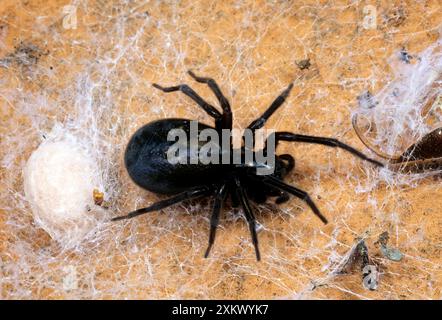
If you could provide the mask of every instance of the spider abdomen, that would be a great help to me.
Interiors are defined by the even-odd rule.
[[[191,164],[190,158],[192,154],[197,154],[200,150],[203,143],[198,142],[194,145],[189,142],[190,138],[190,125],[191,121],[186,119],[176,119],[172,118],[159,120],[148,123],[136,131],[131,138],[127,146],[125,153],[125,165],[129,175],[134,182],[141,187],[152,192],[163,194],[176,194],[186,190],[192,187],[214,183],[221,179],[225,170],[225,166],[209,163],[204,165],[199,161],[195,164]],[[168,139],[169,132],[175,129],[182,130],[187,136],[187,144],[185,156],[184,156],[186,163],[172,163],[168,157],[168,152],[177,140]],[[198,133],[205,129],[214,129],[204,124],[198,123]]]

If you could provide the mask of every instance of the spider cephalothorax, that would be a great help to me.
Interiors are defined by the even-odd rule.
[[[251,161],[207,163],[172,163],[168,157],[168,152],[174,143],[168,137],[171,130],[178,129],[183,130],[187,135],[191,130],[191,120],[183,119],[164,119],[149,123],[137,130],[128,143],[125,154],[125,165],[132,180],[142,188],[156,193],[173,195],[168,199],[160,201],[146,208],[139,209],[124,216],[112,219],[117,220],[131,218],[149,212],[156,211],[191,198],[213,196],[214,201],[210,224],[209,244],[205,253],[207,258],[214,242],[222,206],[227,197],[231,198],[233,206],[241,206],[247,220],[255,249],[257,260],[261,260],[256,229],[256,221],[248,198],[257,203],[263,203],[270,197],[276,197],[275,203],[281,203],[287,201],[290,195],[300,198],[307,203],[315,214],[326,224],[326,219],[306,192],[283,182],[284,177],[294,168],[295,160],[290,154],[274,155],[274,161],[269,174],[258,173],[259,169],[267,164],[255,160]],[[212,129],[221,134],[223,130],[232,130],[232,114],[230,105],[213,79],[200,77],[189,71],[190,75],[198,82],[207,84],[214,93],[223,109],[222,113],[202,99],[198,94],[185,84],[171,87],[162,87],[154,83],[154,87],[165,92],[181,91],[192,99],[215,120],[215,128],[199,123],[198,132],[207,129]],[[275,149],[279,141],[288,141],[320,144],[344,149],[360,158],[381,166],[380,162],[371,159],[355,149],[333,138],[316,137],[296,134],[288,132],[275,132],[269,141],[274,142]],[[283,104],[293,86],[291,83],[274,101],[267,110],[246,128],[253,133],[261,128],[275,111]],[[185,151],[186,158],[200,151],[201,145],[197,144],[193,147],[190,143]],[[243,156],[250,150],[243,146],[239,149],[233,149],[231,141],[228,147],[231,155],[237,152]],[[252,151],[252,159],[257,159],[256,152],[267,153],[265,146],[264,150]],[[222,158],[221,151],[216,157]]]

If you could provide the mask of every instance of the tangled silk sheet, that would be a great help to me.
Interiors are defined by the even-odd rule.
[[[388,116],[390,121],[371,141],[385,152],[397,152],[395,141],[410,145],[435,123],[425,124],[417,111],[427,102],[418,97],[431,87],[436,95],[431,107],[438,122],[440,82],[441,1],[158,1],[23,1],[3,0],[0,9],[0,299],[86,298],[101,299],[131,298],[322,299],[441,299],[442,280],[442,188],[438,172],[414,174],[393,173],[366,163],[345,152],[321,146],[281,142],[277,152],[291,154],[296,158],[296,168],[285,181],[308,191],[329,222],[324,226],[298,198],[278,206],[270,203],[253,208],[261,225],[259,236],[262,261],[257,263],[246,223],[239,210],[226,206],[220,222],[216,242],[208,259],[202,258],[207,244],[212,200],[192,201],[130,220],[110,223],[110,219],[165,198],[143,190],[133,184],[124,168],[123,153],[130,136],[140,126],[157,118],[182,117],[211,123],[211,119],[182,93],[163,93],[150,86],[154,82],[165,85],[188,84],[215,106],[217,101],[205,85],[196,83],[187,74],[188,69],[215,78],[233,106],[235,128],[243,128],[260,114],[291,81],[295,85],[284,106],[266,123],[268,128],[306,134],[335,137],[376,158],[357,137],[351,125],[352,114],[368,114],[378,124]],[[69,222],[56,217],[68,207]],[[411,98],[416,98],[416,110],[408,103],[401,109]],[[431,86],[422,81],[431,73]],[[71,198],[72,188],[79,191]],[[396,94],[394,102],[387,94]]]

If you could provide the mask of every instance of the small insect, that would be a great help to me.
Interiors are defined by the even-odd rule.
[[[400,155],[390,155],[386,154],[372,146],[364,136],[360,130],[357,122],[359,117],[355,114],[352,119],[352,124],[355,131],[361,141],[371,150],[379,156],[389,161],[388,168],[393,171],[410,172],[421,172],[429,170],[437,170],[442,169],[442,127],[437,128],[424,136],[418,141],[412,144]]]
[[[256,203],[265,203],[268,197],[276,197],[275,202],[279,204],[289,200],[289,194],[305,201],[314,213],[324,224],[328,221],[321,213],[309,195],[304,191],[282,181],[295,166],[295,159],[289,154],[275,155],[274,169],[272,174],[258,176],[257,169],[265,164],[255,161],[251,163],[229,164],[200,163],[194,164],[171,164],[165,154],[174,142],[167,139],[170,130],[179,128],[189,133],[191,120],[171,118],[151,122],[138,129],[130,139],[125,152],[125,166],[130,177],[139,186],[154,193],[172,195],[168,199],[157,202],[148,207],[136,210],[125,216],[115,217],[113,221],[131,218],[150,212],[157,211],[189,199],[203,197],[215,197],[210,222],[209,242],[204,256],[208,257],[214,242],[223,204],[230,198],[233,207],[241,206],[248,224],[256,254],[256,260],[260,260],[257,232],[257,223],[249,199]],[[193,90],[185,84],[169,87],[163,87],[157,84],[152,85],[165,93],[180,91],[192,99],[209,115],[215,120],[215,128],[199,123],[198,130],[211,128],[220,133],[224,129],[232,129],[232,112],[229,102],[213,79],[197,76],[189,70],[189,75],[198,82],[207,84],[221,105],[222,113],[203,99]],[[382,167],[380,162],[369,158],[354,148],[333,138],[302,135],[289,132],[274,132],[275,146],[280,141],[311,143],[341,148],[366,161]],[[285,101],[293,86],[293,82],[278,96],[263,114],[249,124],[247,128],[254,132],[263,127],[266,122]],[[190,150],[192,143],[186,153],[191,154],[200,150]],[[235,153],[230,140],[230,154]],[[245,151],[244,141],[240,151],[243,155]]]

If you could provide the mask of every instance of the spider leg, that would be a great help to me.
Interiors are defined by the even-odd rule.
[[[260,261],[260,253],[258,245],[258,239],[256,229],[256,219],[250,206],[248,199],[240,182],[239,178],[235,178],[235,185],[237,197],[238,197],[243,208],[245,216],[247,220],[252,238],[252,241],[254,245],[256,256],[257,261]]]
[[[254,131],[263,127],[266,122],[275,111],[283,104],[285,100],[288,96],[293,87],[293,83],[291,83],[273,102],[263,114],[252,122],[247,128],[252,130]]]
[[[222,116],[220,112],[213,106],[208,103],[202,98],[192,89],[186,84],[182,84],[175,86],[167,87],[163,87],[155,83],[152,86],[162,91],[167,93],[171,92],[180,91],[189,97],[193,100],[209,115],[214,118],[217,125],[219,125],[222,120]]]
[[[209,243],[206,251],[204,257],[207,258],[214,243],[215,238],[216,234],[216,230],[218,226],[219,222],[219,218],[222,207],[222,205],[225,200],[227,193],[227,186],[228,185],[224,184],[217,191],[215,197],[212,214],[210,222],[210,226]]]
[[[275,203],[277,204],[281,204],[287,202],[290,198],[288,193],[283,191],[281,191],[279,196],[276,198]]]
[[[289,154],[280,154],[282,155],[278,155],[278,158],[286,161],[286,163],[284,163],[285,167],[284,166],[286,173],[289,173],[293,169],[295,165],[295,161],[294,157]]]
[[[380,162],[376,160],[370,158],[365,155],[361,152],[346,144],[341,142],[335,138],[321,137],[304,135],[296,134],[288,132],[275,132],[275,142],[276,146],[279,141],[283,141],[300,142],[318,144],[324,145],[332,147],[337,147],[345,150],[351,153],[355,156],[379,166],[383,167],[384,165]]]
[[[239,200],[237,196],[235,191],[232,191],[230,194],[232,205],[233,208],[238,208],[239,206]]]
[[[190,69],[188,72],[191,77],[198,82],[207,84],[213,92],[217,98],[223,110],[222,119],[221,123],[223,129],[232,129],[232,113],[230,104],[227,98],[223,94],[218,85],[212,78],[202,77],[196,76]]]
[[[115,217],[110,221],[117,221],[125,219],[129,219],[146,213],[160,210],[185,200],[207,195],[212,191],[206,187],[199,187],[192,190],[186,191],[175,196],[171,198],[160,201],[157,202],[148,207],[135,210],[124,216]]]
[[[295,187],[287,184],[280,180],[269,175],[265,176],[261,176],[261,181],[265,184],[269,186],[275,187],[283,191],[285,191],[301,199],[307,203],[314,213],[325,225],[328,221],[321,213],[313,201],[310,197],[306,192]]]

